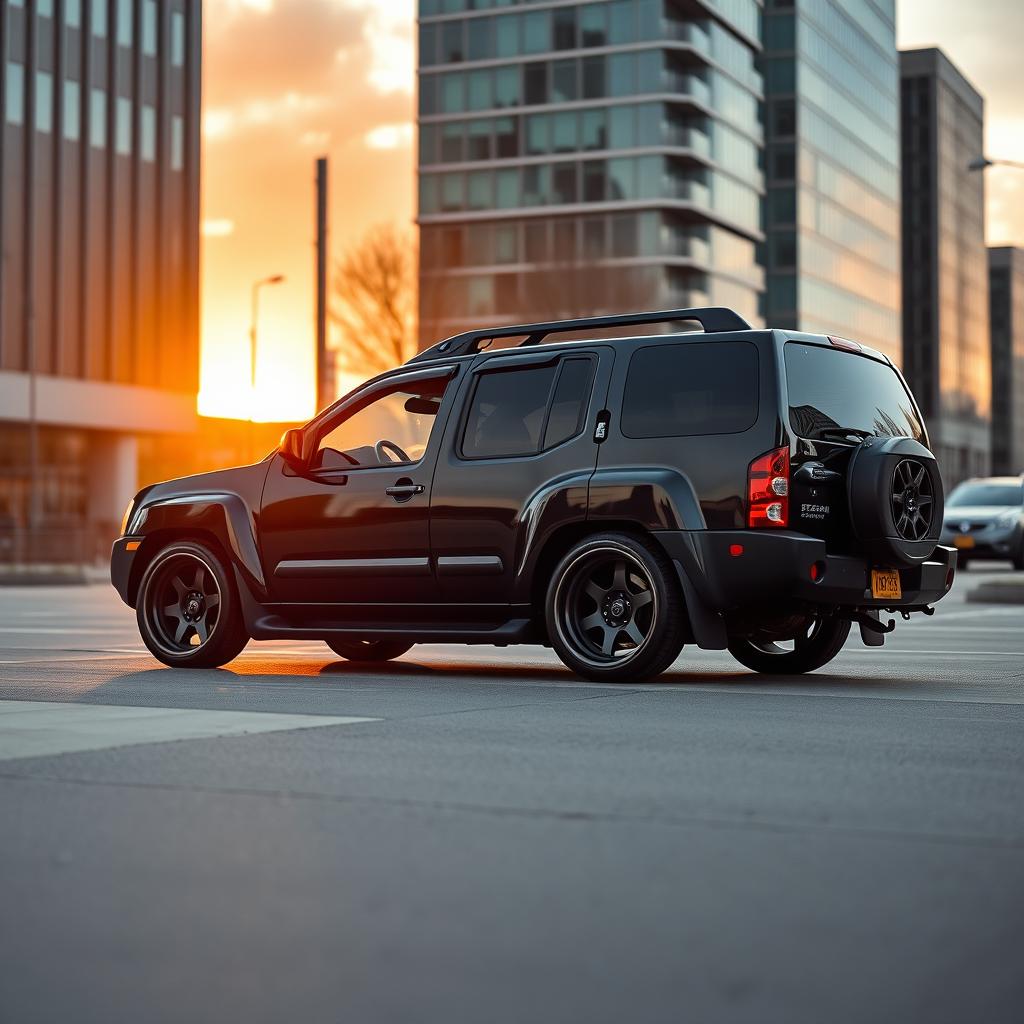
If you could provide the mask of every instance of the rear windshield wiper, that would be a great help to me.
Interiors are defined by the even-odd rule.
[[[856,437],[862,441],[870,437],[875,436],[873,432],[851,427],[827,427],[819,429],[815,433],[816,439],[821,439],[828,440],[832,439],[839,440],[849,440]]]

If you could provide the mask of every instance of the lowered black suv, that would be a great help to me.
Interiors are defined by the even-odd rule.
[[[733,310],[711,307],[480,330],[447,339],[352,392],[302,428],[286,432],[279,450],[258,464],[147,487],[131,503],[112,553],[112,581],[125,602],[136,608],[141,635],[154,656],[170,666],[212,667],[232,661],[251,638],[323,639],[341,657],[371,662],[395,658],[417,643],[550,644],[571,669],[592,679],[634,681],[657,675],[674,661],[685,643],[730,651],[742,664],[761,672],[803,672],[823,666],[839,652],[855,622],[866,645],[880,645],[894,622],[882,623],[880,611],[927,612],[952,586],[957,554],[937,544],[943,520],[943,488],[919,410],[898,370],[883,355],[840,338],[752,328]],[[698,332],[600,340],[557,340],[557,336],[689,321],[704,327]]]

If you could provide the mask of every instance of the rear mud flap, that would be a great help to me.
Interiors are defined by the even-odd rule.
[[[696,643],[699,648],[709,650],[726,650],[728,646],[725,624],[721,616],[715,613],[701,598],[678,560],[672,559],[683,591],[687,612]]]

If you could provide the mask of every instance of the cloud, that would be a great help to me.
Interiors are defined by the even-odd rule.
[[[402,122],[404,123],[380,125],[369,131],[364,138],[367,146],[372,149],[394,149],[411,146],[415,128],[411,122]]]

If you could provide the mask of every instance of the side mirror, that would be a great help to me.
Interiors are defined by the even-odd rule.
[[[286,462],[294,468],[300,469],[305,468],[303,434],[301,428],[290,428],[282,435],[279,450]]]

